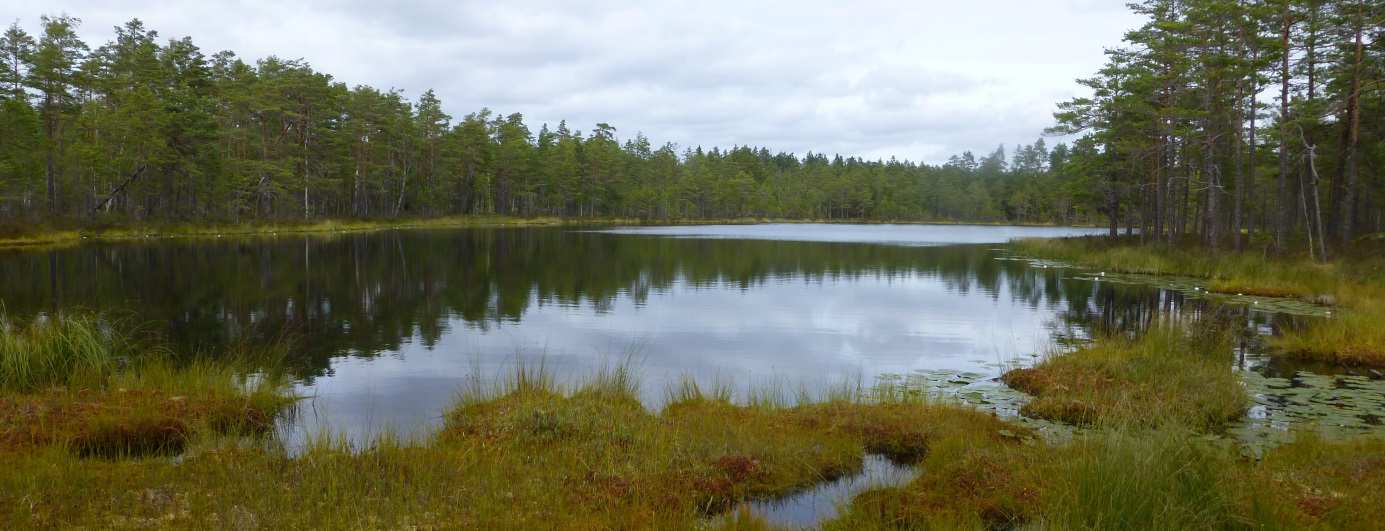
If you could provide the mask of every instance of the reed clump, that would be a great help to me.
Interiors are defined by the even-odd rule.
[[[75,387],[93,387],[102,385],[121,366],[128,363],[134,353],[135,347],[126,335],[117,333],[107,321],[89,315],[62,315],[40,318],[26,324],[11,323],[0,314],[0,390],[15,392],[33,391],[52,386]]]

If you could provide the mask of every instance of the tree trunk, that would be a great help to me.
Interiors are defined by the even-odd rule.
[[[1358,2],[1355,30],[1352,77],[1347,98],[1345,113],[1347,118],[1345,140],[1346,159],[1344,170],[1344,187],[1342,196],[1340,229],[1338,237],[1343,244],[1350,242],[1353,236],[1353,226],[1355,191],[1359,177],[1359,150],[1360,110],[1359,99],[1361,88],[1361,80],[1363,56],[1363,6]]]
[[[56,192],[56,177],[57,121],[56,111],[53,107],[54,105],[52,95],[45,95],[44,106],[47,112],[44,121],[48,143],[45,150],[45,171],[47,198],[47,205],[50,215],[55,215],[57,211]]]
[[[305,111],[301,124],[303,140],[303,196],[302,200],[303,216],[305,220],[311,217],[309,202],[310,172],[309,169],[309,156],[310,152],[309,145],[309,129],[310,111]]]
[[[1290,76],[1289,67],[1290,59],[1289,40],[1292,22],[1287,2],[1282,13],[1281,34],[1281,77],[1279,134],[1279,174],[1277,179],[1278,189],[1278,204],[1275,228],[1275,249],[1282,252],[1288,230],[1289,212],[1292,203],[1289,197],[1287,177],[1289,170],[1288,142],[1289,138],[1289,90]]]
[[[1218,241],[1217,218],[1217,194],[1219,190],[1219,173],[1215,165],[1215,148],[1218,136],[1213,132],[1214,115],[1213,108],[1214,97],[1212,91],[1220,84],[1210,81],[1204,91],[1204,106],[1208,116],[1204,121],[1205,145],[1203,155],[1203,172],[1206,183],[1206,190],[1204,204],[1204,214],[1202,223],[1204,242],[1215,251]]]
[[[1235,192],[1233,198],[1231,227],[1233,250],[1241,251],[1244,188],[1245,184],[1243,159],[1241,146],[1244,129],[1244,94],[1238,82],[1235,117],[1235,134],[1232,140],[1232,147],[1230,151],[1233,161],[1233,177]]]
[[[1310,145],[1306,147],[1307,153],[1308,165],[1310,173],[1310,190],[1312,195],[1313,207],[1312,211],[1313,219],[1316,224],[1317,230],[1318,256],[1325,262],[1328,258],[1326,248],[1326,235],[1323,224],[1317,186],[1319,181],[1315,163],[1316,154],[1315,152],[1316,146]]]
[[[111,201],[124,191],[128,185],[140,177],[145,170],[145,165],[140,165],[121,183],[110,192],[107,197],[93,208],[93,212],[107,208]]]
[[[1258,84],[1252,80],[1250,110],[1250,128],[1248,134],[1248,155],[1246,176],[1247,190],[1243,193],[1238,190],[1238,201],[1244,197],[1255,197],[1250,192],[1250,188],[1256,185],[1257,163],[1257,142],[1258,96],[1259,88]],[[1239,229],[1237,235],[1237,250],[1241,250],[1240,244],[1242,240]],[[1242,218],[1237,218],[1239,223]]]

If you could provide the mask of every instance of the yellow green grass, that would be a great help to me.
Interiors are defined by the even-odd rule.
[[[918,478],[902,486],[869,490],[852,499],[838,519],[823,523],[827,529],[1210,529],[1214,528],[1325,529],[1378,529],[1385,509],[1385,442],[1373,439],[1331,444],[1306,435],[1256,462],[1229,445],[1176,426],[1092,430],[1068,444],[1052,445],[1025,436],[1024,430],[977,411],[878,393],[846,394],[822,402],[788,405],[728,403],[723,392],[688,386],[674,391],[677,400],[656,413],[639,406],[629,377],[608,373],[572,390],[560,390],[538,371],[517,372],[500,391],[465,392],[437,435],[411,442],[385,436],[361,447],[323,437],[295,455],[270,441],[206,436],[195,441],[177,462],[164,458],[93,459],[54,449],[28,453],[0,452],[0,524],[8,528],[344,528],[667,529],[712,528],[769,529],[767,522],[737,506],[738,501],[783,495],[854,470],[865,452],[885,452],[919,466]]]
[[[136,240],[156,238],[198,238],[235,237],[372,231],[398,229],[527,226],[547,226],[583,222],[550,217],[527,218],[491,215],[475,215],[428,218],[351,219],[257,221],[244,223],[142,223],[99,225],[71,227],[41,225],[11,226],[0,229],[0,247],[44,247],[76,244],[84,240],[103,241]]]
[[[1301,256],[1276,257],[1254,252],[1214,252],[1201,248],[1183,248],[1160,245],[1142,245],[1132,239],[1080,238],[1019,240],[1012,244],[1020,254],[1063,261],[1103,271],[1131,273],[1187,276],[1205,279],[1207,290],[1221,293],[1293,298],[1336,307],[1331,317],[1311,322],[1304,327],[1284,330],[1282,335],[1271,340],[1271,345],[1278,354],[1348,365],[1385,366],[1385,326],[1378,325],[1385,322],[1385,260],[1380,254],[1363,251],[1325,263],[1318,263]]]
[[[270,442],[241,442],[223,437],[199,439],[176,464],[166,459],[98,460],[62,451],[0,452],[0,525],[11,527],[123,527],[222,528],[252,524],[261,528],[405,528],[606,529],[687,528],[712,520],[742,501],[788,494],[858,469],[866,452],[879,452],[905,462],[917,462],[934,446],[956,438],[985,445],[1016,445],[1022,430],[985,413],[883,393],[841,394],[827,401],[798,404],[732,404],[724,393],[687,384],[670,394],[677,400],[655,413],[639,404],[632,381],[621,369],[609,371],[572,390],[560,390],[541,370],[521,369],[502,388],[465,392],[437,435],[412,443],[386,437],[360,448],[324,437],[295,456]]]
[[[1119,335],[1100,338],[1071,352],[1057,352],[1031,368],[1014,369],[1002,376],[1006,384],[1035,397],[1020,412],[1025,415],[1083,425],[1160,427],[1174,425],[1206,431],[1219,431],[1228,423],[1242,416],[1249,403],[1246,392],[1228,360],[1230,345],[1225,335],[1163,322],[1134,338]]]
[[[1296,442],[1274,449],[1260,462],[1243,457],[1234,447],[1177,429],[1095,430],[1066,445],[955,445],[935,447],[922,465],[924,473],[908,485],[871,490],[858,495],[840,518],[823,526],[827,529],[1263,529],[1381,529],[1385,508],[1385,440],[1375,439],[1329,443],[1304,434]]]
[[[198,222],[121,222],[86,223],[12,223],[0,226],[0,249],[11,248],[46,249],[77,245],[84,241],[121,241],[170,238],[204,238],[318,234],[406,229],[434,229],[486,227],[629,225],[687,225],[775,223],[931,224],[950,225],[967,224],[1000,225],[1008,223],[900,220],[788,219],[746,217],[736,218],[676,218],[672,219],[604,217],[559,217],[549,216],[527,217],[496,215],[457,215],[453,216],[363,219],[283,220],[262,220],[234,223]],[[1049,224],[1030,224],[1036,226],[1053,226]]]
[[[1271,345],[1284,355],[1350,366],[1385,366],[1385,300],[1363,300],[1331,318],[1310,324],[1301,329],[1286,330],[1282,335],[1271,339]]]

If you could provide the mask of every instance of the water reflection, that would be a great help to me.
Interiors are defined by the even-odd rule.
[[[13,318],[80,307],[129,314],[166,332],[182,351],[214,352],[231,344],[273,342],[287,331],[298,339],[290,364],[309,400],[298,431],[311,434],[325,426],[359,436],[377,430],[425,430],[434,425],[466,377],[501,373],[520,356],[541,357],[552,373],[573,382],[599,367],[632,359],[643,375],[645,399],[656,408],[667,384],[683,377],[812,388],[881,375],[946,370],[996,377],[1008,366],[1028,363],[1056,339],[1077,341],[1099,331],[1140,330],[1161,315],[1196,315],[1215,303],[1182,290],[1094,278],[1074,270],[1007,258],[992,245],[1016,235],[1064,235],[1075,230],[997,227],[771,225],[594,231],[549,228],[412,231],[227,241],[172,241],[90,245],[45,253],[0,252],[0,301]],[[1247,312],[1247,319],[1270,328],[1285,325],[1279,313]]]
[[[780,499],[756,501],[750,504],[750,511],[772,525],[789,529],[803,529],[812,528],[820,523],[836,517],[839,510],[847,505],[856,495],[871,489],[902,486],[913,480],[920,473],[915,467],[894,463],[882,455],[868,454],[864,457],[861,471],[820,484],[805,491]]]
[[[751,340],[743,352],[759,352],[766,342],[818,343],[815,333],[859,336],[865,342],[837,346],[860,351],[912,334],[940,342],[922,350],[991,355],[998,345],[974,345],[977,328],[993,329],[1025,311],[1071,299],[1070,305],[1086,308],[1091,286],[1065,286],[1021,263],[995,261],[983,247],[922,248],[867,244],[644,238],[554,229],[417,231],[261,240],[100,244],[42,254],[0,253],[0,297],[11,317],[80,307],[122,312],[162,325],[184,349],[209,350],[239,341],[271,341],[286,329],[303,338],[295,368],[305,380],[329,373],[334,357],[397,354],[414,344],[430,350],[450,337],[487,335],[527,321],[612,319],[603,326],[580,326],[585,344],[606,349],[611,341],[622,345],[646,332],[670,330],[677,340]],[[572,337],[520,334],[525,347],[567,345]],[[747,328],[805,332],[797,334],[737,334],[733,330]],[[919,312],[953,315],[927,323],[909,316]],[[1010,327],[1028,332],[1038,329],[1033,322]],[[703,337],[708,328],[723,334]],[[997,239],[1011,233],[997,229]]]

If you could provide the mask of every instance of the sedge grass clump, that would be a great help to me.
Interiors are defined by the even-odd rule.
[[[1042,503],[1041,518],[1049,527],[1065,529],[1377,529],[1385,515],[1385,440],[1375,437],[1329,442],[1310,432],[1296,433],[1296,441],[1271,450],[1259,461],[1246,458],[1232,443],[1176,428],[1155,430],[1104,430],[1093,432],[1068,447],[1054,449],[1050,455],[1049,490]]]
[[[14,392],[26,392],[54,386],[71,387],[93,387],[101,385],[124,364],[129,362],[135,348],[126,336],[117,333],[109,323],[93,316],[61,315],[38,319],[26,324],[15,324],[0,315],[0,390]]]
[[[1224,356],[1230,349],[1226,337],[1216,333],[1198,333],[1165,322],[1155,326],[1137,338],[1109,336],[1074,351],[1052,355],[1033,368],[1011,370],[1002,377],[1006,384],[1035,397],[1020,410],[1024,415],[1084,425],[1184,426],[1206,431],[1219,431],[1230,421],[1240,417],[1248,406],[1246,392]]]
[[[1054,460],[1046,467],[1049,480],[1042,504],[1041,519],[1051,527],[1063,529],[1219,529],[1237,526],[1242,521],[1244,496],[1253,486],[1238,484],[1234,472],[1243,465],[1239,456],[1228,444],[1210,441],[1186,429],[1176,427],[1159,430],[1115,429],[1090,433],[1067,447],[1054,449]]]
[[[249,370],[249,366],[230,360],[200,359],[176,363],[164,349],[139,344],[115,324],[97,317],[59,315],[18,326],[0,320],[0,452],[33,452],[48,447],[65,447],[80,455],[118,456],[177,452],[199,433],[233,433],[256,434],[267,432],[293,399],[284,394],[285,379],[278,373]]]
[[[1284,330],[1281,335],[1271,338],[1269,342],[1274,351],[1288,356],[1349,366],[1385,366],[1385,308],[1385,298],[1381,302],[1364,305],[1325,319],[1319,319],[1303,327]]]

